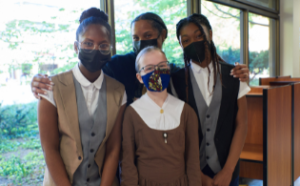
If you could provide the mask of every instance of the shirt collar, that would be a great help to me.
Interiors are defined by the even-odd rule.
[[[191,68],[193,71],[194,72],[199,74],[200,72],[204,70],[208,71],[206,67],[204,68],[198,65],[193,62],[192,63],[192,59],[190,62],[191,66]],[[212,62],[208,65],[210,69],[211,71],[213,68],[213,64],[212,63],[214,62]]]
[[[78,65],[77,65],[72,69],[75,79],[76,77],[76,79],[81,85],[82,86],[87,87],[91,85],[94,85],[96,89],[100,90],[104,79],[104,75],[102,70],[101,69],[101,73],[99,77],[92,83],[88,80],[85,77],[81,72]]]

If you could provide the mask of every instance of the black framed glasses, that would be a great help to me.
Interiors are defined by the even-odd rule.
[[[143,72],[146,74],[155,70],[156,66],[157,67],[160,69],[168,69],[170,67],[170,63],[167,61],[163,61],[158,64],[156,65],[148,65],[141,68],[138,72],[140,75],[142,71]]]
[[[99,45],[89,41],[85,41],[79,42],[77,41],[79,49],[83,49],[87,51],[91,51],[92,52],[93,50],[97,50],[98,49],[101,53],[105,55],[110,53],[112,48],[111,44],[105,43]]]

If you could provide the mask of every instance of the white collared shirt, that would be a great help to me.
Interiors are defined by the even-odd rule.
[[[160,107],[149,97],[147,93],[146,93],[139,99],[134,102],[130,105],[138,114],[142,119],[150,128],[158,130],[171,130],[177,128],[180,124],[180,120],[183,109],[185,103],[177,98],[169,94],[168,95],[162,107]]]
[[[90,115],[93,115],[98,105],[99,91],[101,88],[104,78],[104,74],[102,70],[101,71],[101,75],[92,83],[84,77],[79,68],[77,64],[72,70],[74,76],[81,86],[84,95],[88,110]],[[51,103],[56,107],[56,105],[55,101],[53,97],[53,91],[43,89],[47,92],[47,95],[39,95],[49,101]],[[122,105],[126,104],[127,100],[126,90],[125,92],[124,90],[124,97],[123,95]]]
[[[214,81],[214,77],[213,66],[212,61],[208,66],[210,70],[210,76],[209,73],[208,68],[203,68],[196,64],[191,61],[191,71],[194,75],[199,88],[208,107],[210,105],[212,98],[213,93],[212,95]],[[251,89],[250,88],[246,82],[241,82],[240,80],[240,84],[239,91],[237,99],[241,98],[242,97],[248,93]],[[209,85],[208,82],[208,77],[209,79]]]

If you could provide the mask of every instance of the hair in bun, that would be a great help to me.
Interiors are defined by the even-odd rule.
[[[82,23],[82,21],[90,17],[97,17],[102,19],[107,22],[108,22],[108,17],[106,13],[97,8],[93,7],[88,9],[84,11],[83,11],[80,17],[79,22]]]
[[[76,32],[76,40],[79,41],[79,35],[84,33],[86,27],[92,24],[98,24],[104,26],[108,30],[108,34],[111,41],[112,41],[112,33],[110,25],[108,23],[108,17],[106,13],[98,8],[92,7],[82,12],[82,13],[79,20],[80,24]]]

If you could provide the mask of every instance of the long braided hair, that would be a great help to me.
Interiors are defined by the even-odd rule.
[[[222,83],[221,72],[219,63],[220,61],[224,62],[224,60],[217,54],[215,45],[214,45],[213,41],[209,42],[202,26],[202,25],[206,26],[209,30],[212,30],[209,22],[205,16],[201,14],[194,14],[186,18],[181,19],[177,24],[176,27],[176,32],[177,38],[180,42],[179,38],[180,34],[182,28],[191,23],[195,24],[199,29],[201,33],[201,37],[203,37],[205,42],[205,60],[209,60],[209,56],[210,58],[212,62],[214,75],[213,90],[214,90],[216,84],[217,78],[218,73],[220,76],[221,83]],[[188,102],[188,89],[189,89],[188,85],[189,71],[190,63],[191,59],[187,56],[184,53],[185,72],[186,92],[186,102]],[[211,72],[209,66],[207,66],[209,74],[209,76]],[[210,82],[210,78],[208,78],[207,86],[208,86]]]

